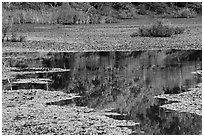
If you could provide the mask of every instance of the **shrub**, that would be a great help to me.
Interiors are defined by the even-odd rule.
[[[26,36],[21,35],[18,37],[17,33],[13,32],[11,38],[11,40],[9,41],[14,42],[26,42]]]
[[[172,34],[172,29],[166,25],[164,25],[162,21],[157,21],[156,23],[152,25],[153,26],[149,29],[150,35],[150,36],[157,37],[170,37]]]
[[[76,15],[77,17],[76,12],[76,11],[69,6],[70,5],[65,4],[60,8],[59,12],[58,23],[65,24],[74,24],[76,20]]]
[[[105,18],[105,23],[117,23],[118,21],[118,20],[112,17],[108,16],[106,17]]]
[[[10,27],[7,23],[2,22],[2,42],[3,42],[6,36],[8,31],[9,31]]]
[[[17,34],[14,32],[12,32],[11,41],[14,42],[18,42]]]
[[[182,34],[184,32],[184,28],[180,27],[171,27],[168,25],[164,25],[164,23],[163,22],[158,20],[157,22],[150,27],[145,27],[139,28],[138,32],[134,33],[129,36],[134,37],[138,36],[147,37],[169,37],[173,35]]]
[[[144,5],[140,5],[136,8],[138,8],[138,14],[143,15],[147,15],[148,14],[145,6]]]
[[[187,8],[183,8],[174,13],[173,17],[180,18],[193,18],[197,16],[197,14],[193,9]]]
[[[22,34],[19,39],[19,42],[25,42],[26,40],[26,36],[22,36]]]
[[[184,30],[186,30],[182,27],[174,27],[176,28],[171,28],[173,29],[173,33],[176,34],[180,34],[184,33]]]
[[[25,41],[25,37],[24,36],[20,36],[20,38],[18,38],[17,34],[15,29],[16,29],[13,25],[14,23],[18,23],[14,21],[19,18],[15,18],[17,17],[15,12],[9,11],[7,11],[3,9],[2,12],[3,10],[2,19],[2,42],[4,41],[7,34],[7,33],[11,33],[11,36],[10,41],[15,42],[20,42],[18,41],[22,42]],[[7,36],[7,41],[9,40]],[[22,19],[20,18],[18,19],[20,20]]]
[[[12,16],[10,12],[6,12],[3,8],[2,13],[2,40],[3,42],[8,32],[12,30],[13,23],[12,18]]]

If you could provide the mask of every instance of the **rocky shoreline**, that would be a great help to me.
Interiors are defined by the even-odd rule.
[[[47,102],[53,101],[64,100],[73,96],[59,91],[32,90],[18,90],[16,91],[3,91],[3,98],[2,127],[2,131],[3,135],[36,135],[51,134],[64,135],[62,134],[71,135],[85,135],[87,134],[92,135],[107,134],[116,135],[131,134],[132,130],[127,127],[132,126],[139,124],[132,121],[122,120],[116,120],[107,116],[109,112],[104,110],[105,111],[100,111],[85,107],[76,106],[72,104],[62,106],[54,105],[46,105]]]
[[[195,88],[191,88],[186,92],[181,93],[177,94],[164,94],[156,96],[155,98],[162,99],[167,99],[169,103],[170,102],[174,102],[173,103],[167,104],[163,104],[165,105],[159,106],[167,109],[174,110],[180,112],[184,112],[196,114],[202,116],[202,83],[199,83]],[[202,75],[202,70],[199,70],[193,73],[194,74]]]
[[[109,44],[95,44],[94,46],[83,44],[78,44],[62,43],[58,42],[40,41],[30,41],[26,42],[5,42],[1,45],[3,45],[2,51],[5,52],[81,52],[100,51],[135,51],[154,50],[166,50],[170,49],[181,50],[202,50],[202,44],[198,43],[179,43],[173,42],[175,43],[169,43],[169,44],[165,42],[165,45],[163,42],[155,44],[150,44],[153,42],[147,43],[149,42],[139,43],[141,44],[135,43],[130,41],[129,43],[120,43],[115,45]]]

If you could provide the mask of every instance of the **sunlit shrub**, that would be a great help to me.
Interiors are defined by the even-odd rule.
[[[169,25],[165,25],[162,21],[158,20],[159,21],[155,21],[157,22],[155,23],[150,27],[145,27],[139,28],[138,32],[136,32],[130,35],[132,37],[140,36],[143,37],[169,37],[173,35],[180,34],[184,33],[184,28],[180,27],[172,27]]]
[[[173,17],[180,18],[193,18],[197,16],[197,14],[193,9],[187,8],[183,8],[179,10],[173,14]]]

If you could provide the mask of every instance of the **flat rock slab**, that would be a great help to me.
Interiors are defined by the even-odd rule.
[[[21,71],[17,70],[16,72],[16,70],[12,70],[10,73],[13,75],[17,75],[18,73],[18,75],[23,74],[32,74],[47,73],[54,73],[67,72],[71,70],[69,69],[55,68],[53,68],[48,70],[44,70],[38,71],[40,70],[34,71]]]
[[[19,79],[16,81],[12,82],[12,84],[16,84],[29,83],[43,84],[47,84],[53,80],[49,79],[45,79],[41,78],[35,79],[36,78],[31,78],[29,79]]]

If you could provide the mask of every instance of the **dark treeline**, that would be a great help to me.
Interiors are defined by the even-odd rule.
[[[99,10],[99,14],[104,7],[109,7],[114,10],[116,11],[123,10],[131,8],[134,8],[140,10],[145,10],[154,12],[157,14],[168,12],[168,10],[177,10],[184,7],[193,9],[194,10],[198,13],[201,13],[202,11],[202,3],[200,2],[86,2],[86,4],[81,2],[82,3],[72,2],[67,3],[70,5],[73,5],[73,7],[77,5],[79,9],[81,5],[88,5],[92,6],[96,9]],[[53,7],[57,7],[61,6],[66,3],[60,2],[12,2],[10,3],[3,3],[3,7],[5,8],[16,9],[30,9],[39,10],[41,9]]]

